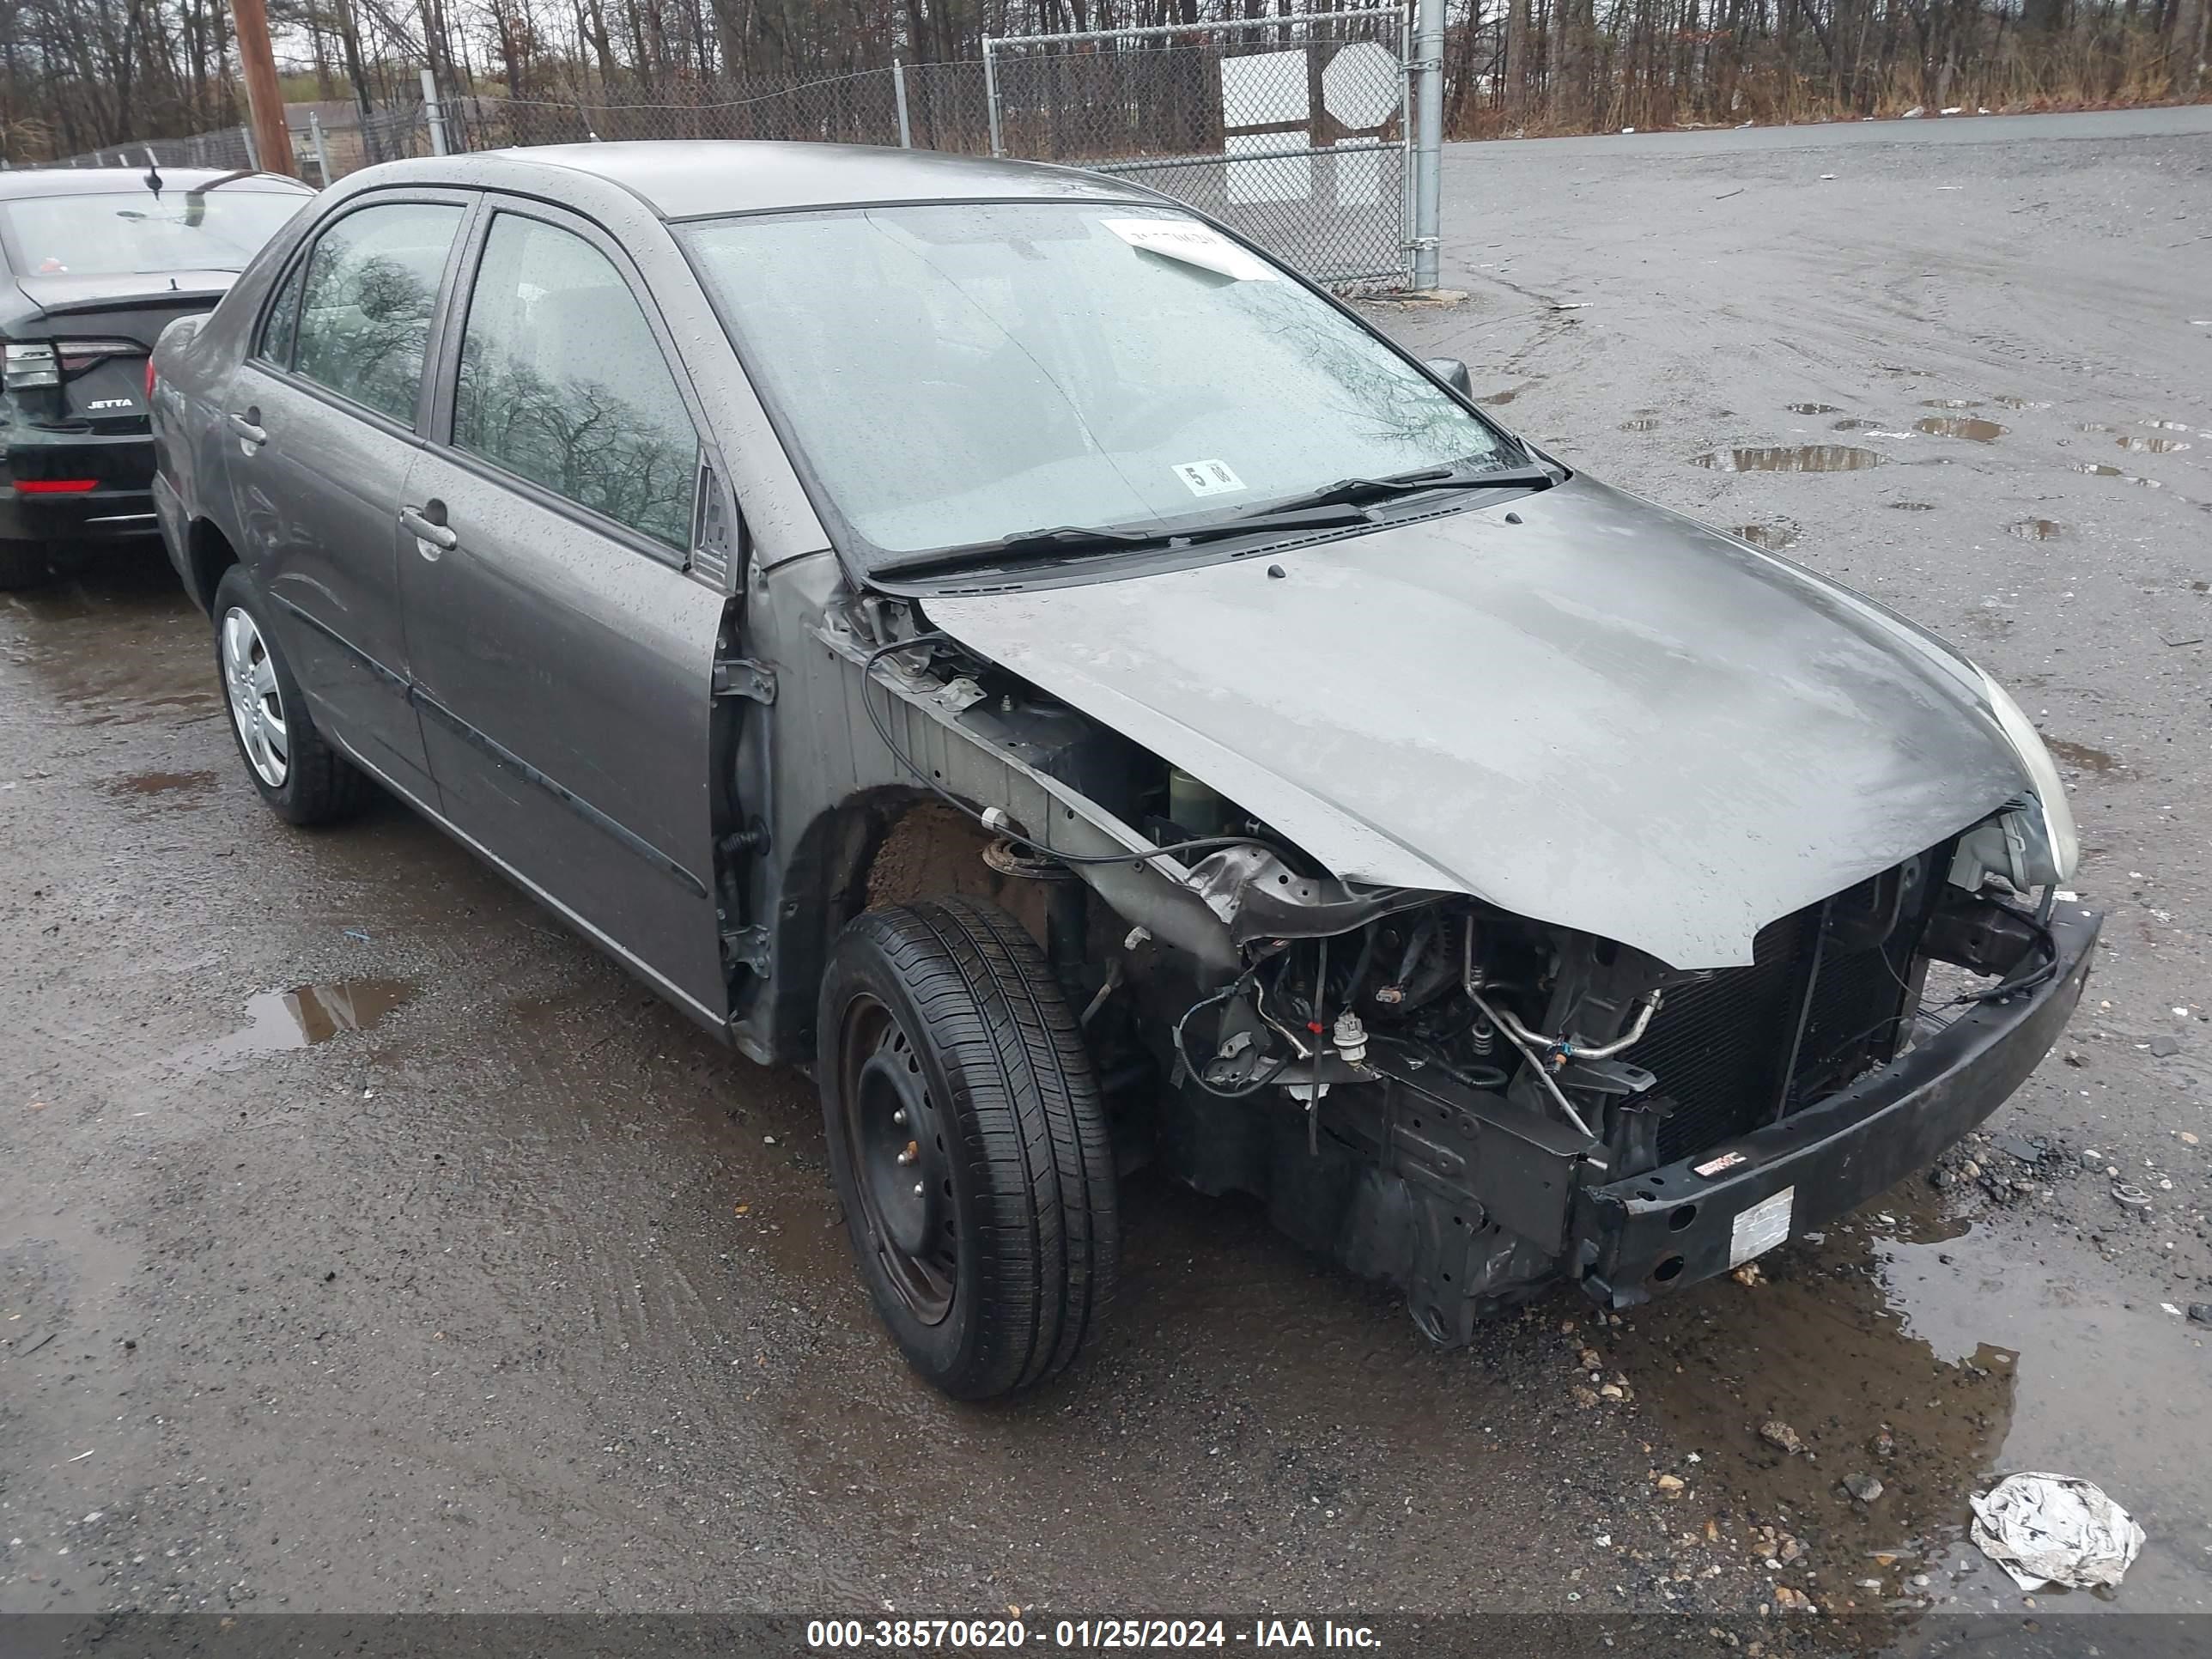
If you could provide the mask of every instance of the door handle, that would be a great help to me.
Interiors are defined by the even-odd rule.
[[[251,405],[242,413],[232,413],[227,418],[233,432],[246,442],[258,445],[266,442],[268,435],[264,428],[260,424],[261,412],[257,405]]]
[[[420,507],[403,506],[398,515],[400,525],[416,538],[417,550],[427,559],[435,560],[440,552],[453,550],[458,545],[458,536],[446,523],[447,512],[443,502],[434,498]]]

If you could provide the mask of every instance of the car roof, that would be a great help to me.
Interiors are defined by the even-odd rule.
[[[0,171],[0,201],[33,197],[147,192],[147,169],[141,167],[31,167]],[[221,180],[225,188],[313,194],[313,189],[297,180],[276,173],[199,167],[173,167],[164,165],[159,170],[163,191],[197,191]]]
[[[946,200],[1103,199],[1155,203],[1154,194],[1099,173],[1050,165],[889,148],[784,141],[702,140],[596,143],[513,149],[444,160],[447,174],[491,188],[509,181],[514,173],[495,161],[587,173],[628,190],[667,219],[842,205]],[[452,164],[469,161],[486,164],[478,177]],[[426,165],[398,163],[414,176],[424,176]]]

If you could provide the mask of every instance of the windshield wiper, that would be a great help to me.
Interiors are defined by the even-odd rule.
[[[1346,478],[1304,495],[1249,509],[1242,520],[1248,527],[1256,524],[1272,524],[1279,514],[1334,504],[1370,502],[1443,489],[1545,488],[1557,482],[1557,476],[1547,468],[1534,466],[1477,469],[1442,466],[1381,478]]]
[[[1176,528],[1058,526],[1019,533],[999,540],[892,559],[876,567],[885,573],[915,574],[927,569],[1044,560],[1094,553],[1174,548],[1251,534],[1262,530],[1320,528],[1367,522],[1367,515],[1354,503],[1316,503],[1270,512],[1263,517],[1243,517]]]
[[[910,555],[884,562],[876,568],[886,574],[915,574],[944,568],[1054,560],[1096,553],[1176,548],[1268,532],[1320,529],[1371,522],[1364,504],[1445,489],[1547,488],[1559,481],[1556,474],[1542,466],[1474,468],[1440,466],[1382,478],[1347,478],[1298,496],[1240,510],[1217,520],[1182,527],[1061,526],[1026,532],[994,541]]]

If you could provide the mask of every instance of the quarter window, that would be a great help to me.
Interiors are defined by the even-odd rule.
[[[299,314],[307,262],[303,261],[290,272],[264,319],[257,355],[281,367],[289,367],[294,334]]]
[[[412,425],[422,375],[428,331],[444,266],[464,211],[458,205],[396,202],[350,213],[323,232],[308,262],[297,330],[296,372],[392,420]]]
[[[464,331],[455,399],[454,446],[672,548],[689,546],[699,446],[691,418],[637,298],[610,259],[574,234],[519,215],[500,215],[488,235]]]

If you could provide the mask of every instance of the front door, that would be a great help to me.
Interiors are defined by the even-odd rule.
[[[409,701],[407,656],[398,605],[397,508],[419,447],[416,432],[427,349],[441,289],[467,209],[459,199],[374,202],[325,227],[278,290],[251,355],[233,376],[222,419],[234,450],[229,470],[245,562],[273,606],[270,619],[319,721],[397,787],[424,802],[434,801],[416,714]]]
[[[627,263],[599,231],[552,208],[496,208],[478,231],[450,400],[405,486],[400,583],[428,763],[453,825],[695,1011],[716,1023],[728,1012],[713,887],[711,675],[724,595],[686,570],[701,450],[695,413],[660,328]]]

